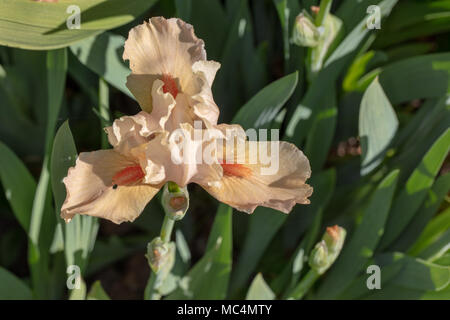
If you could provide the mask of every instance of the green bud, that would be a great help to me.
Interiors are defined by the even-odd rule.
[[[318,29],[310,17],[306,12],[303,12],[298,15],[295,20],[292,39],[293,43],[299,46],[308,47],[314,47],[318,45],[320,37],[320,33]]]
[[[346,230],[336,225],[328,228],[323,236],[321,241],[316,244],[310,255],[309,260],[310,267],[314,270],[319,274],[322,274],[328,270],[335,261],[339,255],[343,246],[345,240],[346,234]]]
[[[175,258],[175,244],[172,242],[166,243],[159,237],[157,237],[147,244],[147,252],[146,257],[150,266],[154,273],[169,273],[172,268],[174,264]]]
[[[320,270],[327,267],[328,263],[328,251],[326,243],[322,240],[322,241],[318,242],[314,248],[311,252],[309,260],[309,264],[312,269],[319,270]],[[319,271],[317,272],[320,273]]]
[[[346,232],[343,228],[336,225],[331,227],[327,227],[326,231],[323,237],[323,239],[326,243],[330,253],[335,253],[339,254],[343,246],[346,234]]]
[[[177,221],[182,219],[187,211],[189,206],[189,194],[186,187],[182,188],[172,182],[170,182],[165,185],[163,189],[162,202],[163,207],[167,215],[173,220]]]

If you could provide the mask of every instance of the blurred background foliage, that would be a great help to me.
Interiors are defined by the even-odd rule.
[[[228,206],[220,205],[199,187],[190,184],[191,205],[187,216],[176,225],[177,262],[160,292],[168,299],[219,299],[230,298],[269,299],[289,297],[309,269],[306,259],[327,226],[338,224],[347,230],[346,244],[336,262],[304,296],[310,299],[450,299],[450,214],[448,193],[450,186],[448,155],[450,144],[450,41],[450,0],[412,0],[335,0],[329,9],[340,26],[320,49],[296,46],[291,40],[296,15],[321,3],[313,0],[61,0],[51,3],[22,0],[0,0],[0,239],[0,299],[85,299],[142,299],[149,274],[149,267],[144,256],[146,245],[158,232],[164,215],[159,201],[155,198],[135,222],[117,225],[89,217],[77,217],[66,226],[59,217],[59,209],[66,195],[61,180],[80,152],[109,147],[101,128],[122,115],[136,114],[140,108],[124,85],[129,68],[121,58],[128,30],[152,16],[179,17],[193,25],[197,35],[205,41],[208,57],[222,64],[213,87],[215,99],[221,110],[220,122],[238,123],[247,128],[280,128],[282,138],[296,144],[310,159],[313,173],[309,183],[315,187],[310,206],[298,206],[288,215],[261,207],[252,215],[232,211]],[[83,278],[81,289],[67,291],[66,267],[73,264],[80,265]],[[380,265],[382,271],[381,290],[368,290],[366,267],[372,264]],[[81,29],[66,29],[67,9],[72,3],[81,7]],[[367,7],[378,4],[382,18],[380,30],[367,30]],[[322,0],[322,10],[331,2]]]

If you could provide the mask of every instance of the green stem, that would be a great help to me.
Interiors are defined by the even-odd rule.
[[[315,282],[319,277],[319,275],[315,270],[311,269],[291,292],[288,296],[289,298],[298,300],[302,299],[306,292],[310,291],[309,290]]]
[[[315,21],[316,26],[318,27],[322,26],[326,16],[329,14],[332,3],[332,0],[322,0],[320,4],[320,8]]]
[[[151,274],[145,290],[145,300],[159,300],[160,296],[157,291],[155,287],[159,275],[151,270]],[[165,214],[164,220],[161,228],[160,235],[161,240],[165,243],[169,243],[173,229],[175,221],[168,216],[170,215]]]
[[[312,83],[318,71],[319,70],[314,70],[316,62],[314,58],[317,53],[318,47],[311,47],[313,48],[308,48],[306,62],[307,66],[308,78],[309,83]],[[315,20],[315,26],[319,27],[323,26],[325,19],[329,13],[332,4],[332,0],[322,0],[320,4],[320,8]]]
[[[107,82],[103,78],[99,78],[99,88],[98,111],[102,128],[110,125],[111,121],[109,111],[109,88]],[[102,148],[106,150],[109,146],[107,135],[104,131],[101,136],[102,142]]]
[[[170,240],[171,236],[175,221],[172,219],[166,214],[163,222],[160,234],[160,236],[163,241],[163,242],[168,243]]]

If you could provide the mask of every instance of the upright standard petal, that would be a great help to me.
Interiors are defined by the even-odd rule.
[[[218,145],[218,151],[221,147],[223,152],[218,152],[221,170],[210,169],[209,174],[198,179],[194,178],[194,182],[198,183],[215,198],[241,211],[252,213],[257,206],[264,206],[279,210],[288,214],[296,203],[303,204],[309,204],[309,197],[312,193],[312,188],[305,181],[310,177],[311,171],[308,159],[304,155],[295,145],[289,143],[276,141],[242,141],[242,129],[232,126],[224,125],[221,130],[227,127],[232,131],[238,130],[237,136],[238,140],[230,144]]]
[[[132,29],[126,42],[123,56],[124,60],[129,60],[132,72],[127,80],[127,86],[136,98],[144,111],[152,112],[154,103],[152,88],[155,80],[160,79],[164,84],[163,89],[164,93],[170,93],[175,100],[180,94],[184,94],[188,103],[185,107],[194,108],[193,113],[200,118],[208,121],[213,124],[217,124],[218,109],[212,97],[211,88],[215,75],[221,65],[215,61],[206,61],[206,54],[203,41],[195,36],[192,26],[179,19],[166,19],[162,17],[156,17]]]
[[[147,204],[158,191],[160,186],[151,186],[142,183],[144,173],[138,163],[113,150],[102,150],[91,152],[81,153],[77,159],[75,167],[69,169],[68,176],[63,180],[67,192],[66,199],[61,209],[61,217],[69,222],[75,214],[84,214],[104,218],[118,224],[125,221],[132,221],[138,217]]]

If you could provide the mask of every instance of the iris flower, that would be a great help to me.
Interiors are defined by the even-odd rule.
[[[309,161],[297,147],[290,143],[275,141],[268,143],[247,140],[244,130],[239,125],[217,124],[219,110],[213,99],[211,88],[219,63],[207,60],[203,41],[196,37],[192,26],[178,19],[167,19],[156,17],[132,29],[125,44],[124,58],[130,62],[131,73],[127,80],[127,86],[136,98],[143,111],[133,116],[125,116],[115,120],[112,126],[105,129],[113,149],[80,153],[75,166],[69,169],[67,177],[63,180],[68,194],[61,210],[61,215],[67,222],[76,214],[84,214],[104,218],[116,223],[133,220],[138,217],[146,205],[166,182],[172,181],[183,187],[190,183],[197,183],[217,199],[241,211],[252,213],[257,206],[265,206],[288,213],[296,203],[307,204],[313,189],[305,183],[311,173]],[[267,157],[274,155],[277,162],[276,171],[267,173],[270,166],[256,150],[260,150],[262,146],[269,146],[264,148]],[[208,153],[207,161],[201,158]],[[201,138],[195,136],[199,131]]]

